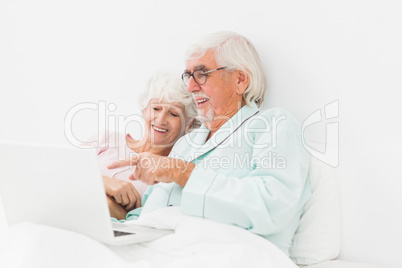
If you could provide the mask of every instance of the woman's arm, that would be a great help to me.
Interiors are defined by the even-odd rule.
[[[123,219],[124,221],[126,218],[127,211],[119,204],[112,198],[109,196],[107,196],[108,206],[109,206],[110,216],[119,220]]]
[[[138,192],[132,184],[132,183],[120,180],[105,176],[103,176],[103,180],[106,193],[108,196],[113,198],[115,202],[127,211],[137,208],[141,206],[141,198]]]

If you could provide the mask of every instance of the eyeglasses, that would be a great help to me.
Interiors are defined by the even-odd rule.
[[[216,71],[227,68],[228,67],[221,67],[216,69],[208,71],[198,70],[195,71],[191,74],[187,72],[183,73],[182,75],[182,79],[186,87],[187,86],[191,77],[193,77],[195,82],[199,85],[202,85],[206,83],[207,81],[208,74],[213,72]]]

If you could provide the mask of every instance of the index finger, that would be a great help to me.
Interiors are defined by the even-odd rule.
[[[112,169],[126,166],[130,166],[130,162],[132,161],[129,160],[122,160],[118,161],[115,161],[106,167],[109,169]]]
[[[115,161],[106,167],[109,169],[112,169],[127,166],[132,166],[137,165],[138,159],[139,159],[139,155],[135,154],[137,155],[132,155],[129,159],[123,160]]]

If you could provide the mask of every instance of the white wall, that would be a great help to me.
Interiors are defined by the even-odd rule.
[[[401,158],[401,126],[398,117],[402,112],[398,97],[402,87],[402,41],[400,31],[402,23],[402,6],[400,1],[325,1],[319,0],[247,1],[86,1],[1,1],[0,9],[0,140],[19,140],[48,143],[67,143],[64,133],[64,118],[71,107],[84,102],[97,103],[102,100],[117,105],[114,112],[107,111],[107,116],[138,114],[136,96],[143,88],[147,78],[158,68],[171,68],[180,74],[184,68],[183,53],[187,44],[206,33],[226,29],[236,31],[248,37],[255,45],[260,54],[269,82],[269,90],[264,107],[282,106],[295,114],[301,123],[315,111],[334,101],[339,101],[339,116],[327,122],[339,122],[339,165],[337,172],[340,177],[343,200],[343,222],[348,224],[344,232],[344,245],[340,257],[353,260],[366,260],[395,267],[402,265],[397,253],[402,249],[396,241],[401,241],[401,197],[396,197],[402,177],[398,168]],[[85,110],[75,117],[72,126],[77,138],[82,139],[97,131],[97,111]],[[309,127],[306,132],[312,142],[321,143],[325,141],[325,121]],[[373,233],[364,233],[354,238],[353,234],[359,231],[362,225]],[[367,241],[390,249],[379,252],[378,248],[367,246]]]

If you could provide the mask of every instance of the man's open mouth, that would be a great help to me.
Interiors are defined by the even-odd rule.
[[[197,99],[196,102],[197,105],[200,105],[208,101],[210,99],[206,98],[201,98],[203,99]]]

